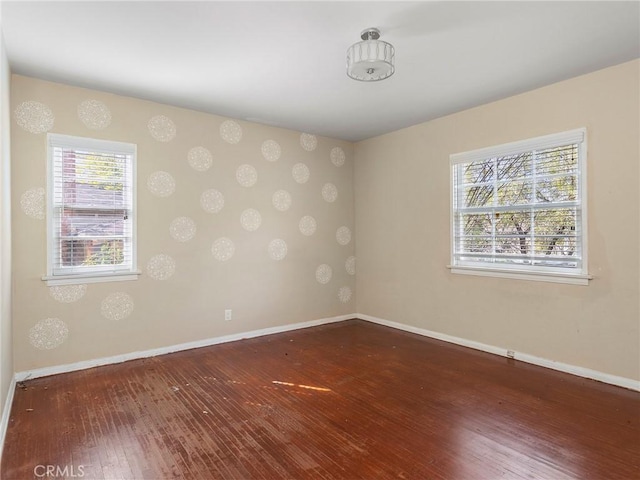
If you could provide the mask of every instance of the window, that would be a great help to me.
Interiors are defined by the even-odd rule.
[[[49,285],[70,283],[136,279],[138,274],[136,270],[135,193],[135,167],[136,145],[53,134],[48,134],[48,209],[47,214],[48,240],[48,269],[46,279]]]
[[[451,155],[452,185],[452,251],[451,268],[454,273],[459,273],[583,284],[588,284],[586,238],[586,130],[581,129],[483,149]]]

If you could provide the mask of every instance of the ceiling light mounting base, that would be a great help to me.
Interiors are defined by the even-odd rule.
[[[361,33],[361,39],[364,40],[378,40],[380,37],[380,31],[376,28],[371,27],[373,28],[364,29]]]

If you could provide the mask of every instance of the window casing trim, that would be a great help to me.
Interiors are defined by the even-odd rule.
[[[587,131],[585,127],[572,130],[479,149],[450,155],[450,265],[446,265],[452,273],[539,281],[585,285],[593,278],[588,272],[587,175]],[[569,144],[577,144],[579,149],[578,160],[578,183],[580,206],[577,210],[580,219],[581,231],[580,235],[582,256],[579,268],[574,269],[501,264],[491,263],[484,265],[479,262],[456,260],[456,223],[455,219],[456,211],[456,166],[460,164],[482,161],[492,158],[519,154],[526,151],[554,148]],[[513,210],[513,206],[496,206],[496,210]],[[567,206],[575,206],[575,202],[567,202]],[[542,208],[536,206],[526,208]],[[470,210],[466,208],[457,211]]]
[[[524,150],[539,150],[556,147],[563,144],[575,143],[582,144],[586,147],[586,128],[581,128],[573,130],[537,137],[530,139],[517,141],[499,145],[482,148],[470,151],[462,152],[450,155],[450,161],[452,165],[462,163],[486,160],[488,158],[512,155],[520,153]]]
[[[49,133],[47,137],[47,191],[46,196],[47,256],[46,274],[42,278],[48,286],[116,281],[137,280],[141,273],[137,267],[137,145],[114,141]],[[59,254],[56,250],[56,235],[54,223],[56,206],[53,199],[55,183],[53,163],[53,151],[55,147],[86,149],[92,149],[98,151],[105,151],[117,155],[131,155],[131,208],[127,211],[131,218],[131,265],[122,267],[113,265],[95,266],[94,270],[89,272],[76,270],[70,267],[63,272],[54,272],[54,255]]]
[[[87,274],[60,275],[52,276],[43,275],[42,280],[46,282],[47,286],[80,284],[91,283],[111,282],[118,281],[126,281],[137,280],[141,274],[141,271],[135,270],[137,271],[128,271],[121,273],[110,272],[105,274],[95,273],[89,275]]]
[[[565,272],[560,273],[552,272],[547,272],[529,271],[513,269],[497,269],[490,267],[480,267],[459,265],[455,266],[447,265],[453,274],[458,274],[480,276],[501,278],[525,280],[580,285],[588,285],[589,281],[593,279],[593,275],[577,274],[569,274]]]

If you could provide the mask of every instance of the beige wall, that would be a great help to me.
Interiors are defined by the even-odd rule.
[[[303,149],[301,133],[239,121],[243,136],[238,143],[227,143],[218,131],[225,118],[149,102],[17,76],[12,77],[14,324],[15,371],[20,371],[127,353],[250,330],[351,313],[356,310],[354,272],[344,265],[355,253],[353,240],[343,246],[335,240],[338,227],[346,226],[358,241],[357,312],[627,378],[639,379],[640,201],[638,192],[639,166],[639,61],[634,61],[355,144],[319,137],[315,150]],[[588,131],[589,264],[595,278],[588,287],[454,275],[445,268],[449,261],[449,154],[585,126]],[[140,281],[90,284],[83,290],[47,288],[41,279],[46,267],[46,229],[38,196],[46,177],[46,131],[136,143],[138,147],[138,212]],[[111,122],[103,129],[87,128],[78,114],[78,105],[85,100],[99,100],[111,113]],[[172,119],[177,135],[167,143],[153,138],[146,124],[157,114]],[[175,192],[167,197],[156,196],[146,185],[150,174],[166,170],[175,181]],[[185,243],[174,240],[170,233],[171,220],[183,216],[191,217],[197,225],[196,236]],[[147,264],[156,254],[170,255],[176,266],[168,280],[155,280]],[[212,154],[212,167],[202,173],[189,166],[188,153],[193,146],[205,146]],[[200,206],[200,194],[209,188],[223,192],[226,201],[220,213],[206,213]],[[101,312],[102,303],[114,293],[124,293],[116,306],[134,311],[122,320],[107,319]],[[210,253],[213,241],[228,236],[236,245],[232,259],[221,263]],[[257,231],[246,231],[239,220],[243,209],[257,208],[263,220]],[[242,163],[255,167],[259,179],[253,187],[241,187],[235,176]],[[287,254],[284,260],[272,260],[266,246],[275,238],[286,240]],[[272,194],[280,188],[291,193],[292,206],[281,212],[272,205]],[[260,150],[265,140],[276,140],[282,152],[277,161],[267,161]],[[317,231],[309,237],[300,233],[299,220],[309,214],[317,221]],[[306,183],[297,183],[291,171],[296,163],[305,163],[312,174]],[[39,102],[46,108],[34,116],[16,113],[22,102]],[[316,279],[316,268],[323,263],[332,267],[332,279],[324,285]],[[327,183],[335,185],[339,197],[333,202],[324,201],[321,188]],[[47,328],[47,318],[60,318],[67,330]],[[234,320],[223,322],[223,309],[233,308]],[[340,165],[337,146],[345,153],[346,163]],[[47,112],[56,118],[48,129]],[[43,338],[56,346],[44,349]]]
[[[4,408],[13,375],[12,320],[11,313],[12,304],[11,289],[11,192],[10,181],[10,111],[9,107],[10,73],[1,30],[0,33],[0,150],[0,413]]]
[[[633,379],[640,379],[639,187],[640,131],[639,73],[640,61],[637,60],[358,143],[355,147],[355,191],[358,312],[523,353]],[[589,286],[580,286],[455,275],[445,267],[450,263],[450,154],[572,129],[586,126],[588,133],[588,180],[589,268],[594,277]]]
[[[12,82],[12,148],[14,300],[14,348],[16,372],[167,346],[252,330],[348,314],[355,311],[355,281],[344,265],[354,253],[354,241],[341,236],[342,244],[337,241],[337,230],[343,226],[353,233],[353,153],[349,143],[241,121],[231,124],[231,136],[224,139],[219,128],[229,119],[160,104],[13,75]],[[46,183],[46,131],[133,143],[138,145],[138,264],[143,273],[138,281],[89,284],[85,290],[48,288],[41,279],[46,270],[46,227],[41,195]],[[182,242],[171,237],[171,221],[186,215],[196,224],[195,238]],[[108,126],[101,122],[85,124],[88,119],[77,111],[80,104],[87,100],[99,101],[96,108],[112,115]],[[176,190],[168,196],[158,196],[166,186],[154,191],[147,186],[149,177],[158,170],[171,174]],[[189,164],[189,151],[196,146],[206,147],[212,155],[212,165],[207,171],[198,171]],[[200,205],[201,194],[212,188],[224,194],[224,207],[217,213],[206,212]],[[236,251],[228,261],[218,261],[212,253],[212,243],[223,236],[233,240]],[[166,281],[153,278],[155,273],[169,272],[149,265],[150,260],[163,253],[175,263],[175,271]],[[148,122],[159,114],[170,119],[176,131],[174,139],[167,128],[160,128],[160,141],[152,137]],[[258,210],[262,222],[256,231],[247,231],[241,223],[241,213],[248,208]],[[236,178],[240,165],[250,165],[257,173],[257,184],[243,187]],[[283,260],[272,260],[267,247],[273,239],[284,239],[288,250]],[[272,197],[277,190],[286,190],[293,199],[289,210],[280,211],[273,206]],[[102,313],[102,306],[117,294],[114,307],[131,314],[117,321]],[[312,235],[303,235],[298,225],[303,216],[313,216],[318,226]],[[294,179],[293,167],[302,162],[311,172],[305,184]],[[281,156],[263,156],[262,145],[269,139],[280,145]],[[317,281],[316,269],[325,263],[333,270],[328,284]],[[325,184],[333,184],[338,193],[336,201],[326,201],[322,194]],[[224,322],[224,312],[228,308],[233,310],[233,321]],[[240,126],[242,138],[233,137]],[[55,317],[64,323],[46,322]]]

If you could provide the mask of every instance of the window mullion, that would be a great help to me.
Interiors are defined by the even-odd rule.
[[[460,187],[462,180],[464,167],[461,165],[457,165],[455,171],[455,177],[457,184],[455,191],[454,208],[458,211],[463,204],[462,196],[464,189]],[[454,248],[457,253],[461,253],[464,249],[461,241],[464,231],[461,213],[456,213],[455,224],[455,229],[457,236],[454,240]]]
[[[492,263],[495,263],[496,249],[496,224],[497,218],[495,209],[498,205],[498,201],[497,172],[497,157],[494,157],[492,162],[493,174],[493,193],[492,197],[493,199],[492,203],[494,208],[492,212]]]
[[[534,265],[534,260],[536,251],[535,234],[536,229],[535,218],[535,210],[533,207],[537,200],[537,173],[538,151],[534,150],[532,153],[532,188],[530,202],[531,205],[530,210],[530,243],[531,241],[530,251],[531,265]]]

